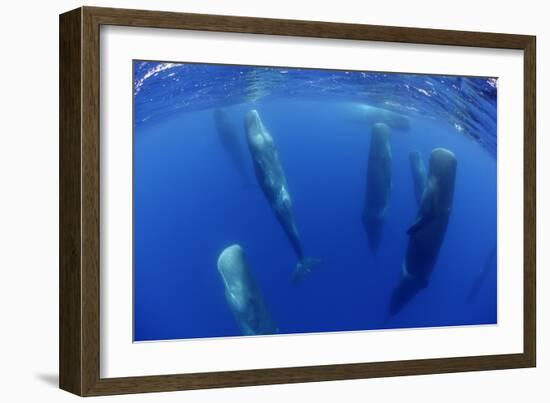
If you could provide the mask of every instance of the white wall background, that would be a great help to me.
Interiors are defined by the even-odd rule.
[[[77,401],[76,397],[57,389],[58,340],[58,14],[81,5],[80,1],[60,0],[54,2],[17,0],[4,3],[1,29],[0,96],[0,253],[0,400],[8,402],[30,401],[49,402]],[[224,0],[125,0],[121,1],[93,1],[86,5],[91,5],[328,21],[533,34],[538,36],[538,188],[538,368],[531,369],[287,385],[126,396],[101,398],[102,401],[139,402],[167,401],[232,402],[327,401],[395,401],[400,400],[429,402],[510,401],[547,402],[550,395],[548,384],[550,373],[550,319],[546,308],[550,303],[550,280],[544,268],[550,264],[550,251],[546,245],[550,233],[544,226],[550,223],[550,216],[544,209],[550,202],[550,187],[546,182],[546,172],[550,167],[550,143],[544,134],[550,131],[550,122],[545,113],[550,107],[550,86],[546,72],[550,71],[550,33],[545,2],[532,0],[510,2],[461,0],[456,2],[394,0],[382,2],[344,0],[321,2]]]

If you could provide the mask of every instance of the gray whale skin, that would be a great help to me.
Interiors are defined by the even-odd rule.
[[[253,164],[258,182],[274,213],[289,239],[298,260],[293,277],[295,281],[301,279],[303,275],[309,272],[314,264],[319,263],[318,259],[309,258],[304,256],[303,249],[293,215],[292,203],[285,174],[283,170],[275,144],[272,137],[263,124],[257,111],[253,109],[247,114],[245,124],[249,149],[252,156]]]
[[[452,208],[454,194],[457,160],[451,151],[441,148],[436,148],[431,152],[428,176],[416,222],[408,230],[409,239],[400,282],[393,293],[390,304],[390,317],[398,312],[421,290],[427,286],[441,247],[444,240],[447,227]]]
[[[247,261],[245,253],[242,247],[238,244],[234,244],[224,249],[218,258],[217,267],[224,283],[226,300],[241,330],[244,335],[254,335],[273,334],[278,332],[278,328],[274,325],[263,297],[253,277]]]

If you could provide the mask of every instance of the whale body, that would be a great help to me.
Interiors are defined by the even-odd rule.
[[[431,152],[428,176],[416,221],[408,230],[409,239],[405,259],[403,264],[400,282],[392,295],[390,306],[390,315],[392,316],[401,310],[417,293],[428,285],[430,277],[435,265],[441,246],[444,240],[453,203],[457,162],[453,153],[447,149],[437,148]]]
[[[246,154],[245,154],[238,130],[233,126],[227,113],[221,109],[215,109],[213,112],[213,116],[216,129],[220,143],[231,162],[245,183],[250,182],[249,174],[247,169],[248,159]]]
[[[373,125],[370,146],[367,171],[367,177],[365,201],[362,216],[362,221],[367,233],[369,244],[371,251],[376,252],[379,246],[381,240],[384,221],[389,203],[391,190],[392,158],[390,140],[390,130],[389,126],[383,123],[377,123]]]
[[[253,162],[254,169],[258,182],[276,217],[283,228],[289,240],[298,259],[293,278],[297,280],[310,271],[312,266],[317,263],[317,259],[308,258],[304,256],[301,240],[294,220],[292,203],[285,174],[283,170],[275,144],[272,137],[263,124],[257,111],[252,109],[247,115],[246,120],[247,141]]]
[[[420,205],[427,179],[427,174],[426,169],[421,157],[420,153],[417,151],[412,151],[409,155],[410,165],[413,182],[416,201]]]
[[[240,245],[234,244],[223,250],[218,259],[217,263],[217,267],[224,284],[226,300],[240,328],[243,335],[260,335],[277,333],[278,330],[271,317],[263,297],[254,279],[248,264],[244,250]]]
[[[351,106],[353,112],[351,112],[353,120],[370,123],[370,124],[379,123],[383,123],[396,130],[406,131],[410,131],[410,122],[408,117],[406,116],[390,110],[365,104],[355,104]]]

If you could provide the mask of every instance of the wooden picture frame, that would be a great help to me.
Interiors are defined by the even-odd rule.
[[[364,25],[164,12],[83,7],[60,15],[60,307],[60,388],[81,396],[88,396],[286,383],[319,381],[531,367],[536,364],[536,289],[535,284],[536,244],[536,40],[534,36]],[[100,151],[99,142],[100,80],[100,29],[101,25],[108,25],[310,37],[475,47],[524,50],[524,258],[523,353],[513,354],[301,367],[118,378],[100,378],[100,281],[99,272],[100,224]]]

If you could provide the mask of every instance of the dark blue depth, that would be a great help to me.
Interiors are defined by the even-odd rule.
[[[254,277],[281,334],[400,328],[490,324],[497,323],[497,268],[495,254],[497,235],[496,79],[476,78],[192,64],[177,65],[135,61],[134,72],[134,341],[236,336],[242,335],[224,296],[224,286],[216,266],[219,253],[234,242],[244,247]],[[453,151],[458,162],[453,207],[446,235],[428,287],[420,292],[397,315],[387,320],[391,293],[398,284],[407,245],[407,229],[414,223],[418,210],[409,163],[409,152],[418,149],[427,167],[431,150],[441,146]],[[256,108],[275,142],[287,178],[294,214],[306,254],[322,260],[299,284],[290,281],[297,258],[257,184],[251,161],[246,162],[244,176],[237,170],[221,144],[213,118],[215,108],[223,108],[240,137],[242,150],[247,155],[244,120],[248,111]],[[391,130],[392,176],[391,197],[378,254],[372,255],[361,219],[365,193],[371,126],[354,118],[353,106],[365,103],[408,116],[411,130]]]

